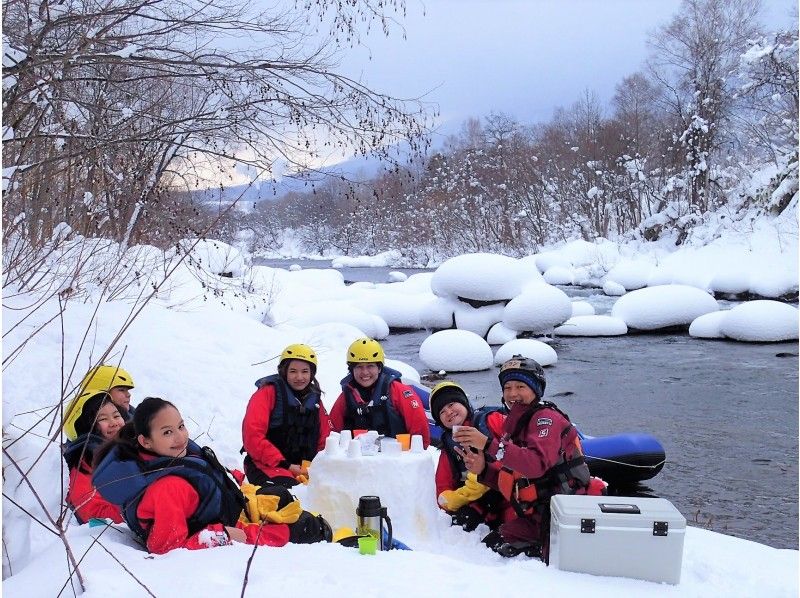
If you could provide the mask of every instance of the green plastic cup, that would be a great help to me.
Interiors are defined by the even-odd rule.
[[[365,536],[363,537],[359,537],[358,539],[359,553],[365,555],[375,555],[377,551],[377,538],[372,536]]]

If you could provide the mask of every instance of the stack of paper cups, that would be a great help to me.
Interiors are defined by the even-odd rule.
[[[326,440],[325,447],[325,454],[330,455],[335,455],[339,453],[341,449],[340,448],[338,433],[335,438],[332,433]]]
[[[361,457],[361,442],[357,439],[350,439],[347,449],[347,456],[350,458],[356,458]]]
[[[349,444],[352,439],[352,434],[351,430],[342,430],[340,433],[340,445],[342,449],[347,450]]]
[[[420,453],[424,452],[423,439],[421,435],[412,435],[411,440],[410,448],[412,453]]]

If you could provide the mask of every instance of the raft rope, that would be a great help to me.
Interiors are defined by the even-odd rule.
[[[654,469],[663,465],[666,463],[666,459],[652,465],[640,465],[628,463],[623,462],[594,456],[586,454],[583,458],[588,458],[609,463],[630,467],[637,468],[650,469]]]

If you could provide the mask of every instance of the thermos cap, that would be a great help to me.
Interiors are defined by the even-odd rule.
[[[359,498],[356,516],[365,517],[373,517],[380,516],[382,507],[379,496],[363,496]]]

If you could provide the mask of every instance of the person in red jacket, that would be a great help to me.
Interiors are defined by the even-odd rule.
[[[329,418],[321,399],[321,388],[316,378],[317,360],[316,352],[306,344],[292,344],[285,348],[281,356],[277,374],[259,379],[256,383],[258,389],[250,399],[242,425],[243,449],[247,454],[244,460],[244,469],[250,483],[262,486],[270,482],[290,488],[308,477],[308,472],[302,461],[311,461],[325,445],[325,440],[332,429]]]
[[[513,505],[518,517],[505,523],[483,540],[488,546],[503,556],[512,557],[522,553],[548,560],[550,497],[556,494],[605,494],[605,482],[590,477],[577,431],[567,416],[552,403],[542,400],[546,383],[543,369],[535,360],[516,355],[501,366],[499,377],[503,393],[503,402],[510,409],[500,437],[490,438],[474,427],[462,427],[452,435],[462,448],[456,449],[463,459],[468,470],[477,474],[480,482],[500,491]]]
[[[189,439],[188,432],[180,413],[173,404],[160,398],[148,397],[137,407],[133,420],[122,429],[116,440],[103,446],[96,456],[93,482],[106,499],[121,506],[123,516],[130,529],[141,539],[151,553],[162,554],[177,548],[200,549],[230,544],[234,541],[261,545],[282,546],[291,540],[290,526],[282,523],[247,523],[240,519],[244,502],[236,484],[219,464],[210,449],[202,449]]]
[[[494,530],[502,523],[516,516],[510,503],[497,491],[478,482],[475,474],[467,471],[462,458],[456,451],[457,445],[452,436],[453,429],[459,426],[474,426],[489,438],[502,436],[502,430],[506,415],[504,407],[484,407],[474,410],[463,388],[452,381],[443,381],[436,385],[430,393],[429,402],[430,410],[435,423],[443,429],[441,437],[441,448],[435,477],[437,500],[440,507],[451,515],[453,525],[461,526],[465,531],[472,531],[482,522]]]
[[[430,432],[423,403],[412,387],[401,382],[401,373],[385,366],[384,350],[376,340],[360,337],[349,346],[347,354],[347,364],[350,373],[341,381],[342,391],[331,410],[330,418],[333,430],[355,429],[376,430],[379,434],[392,437],[404,433],[421,436],[426,449],[430,442]]]
[[[70,439],[64,444],[63,453],[69,472],[69,485],[66,501],[73,510],[79,523],[84,523],[93,518],[110,519],[116,523],[122,522],[122,516],[118,507],[105,500],[96,490],[92,483],[92,464],[95,450],[104,442],[116,437],[125,422],[109,393],[94,391],[88,391],[78,396],[71,408],[64,424],[64,431]]]

